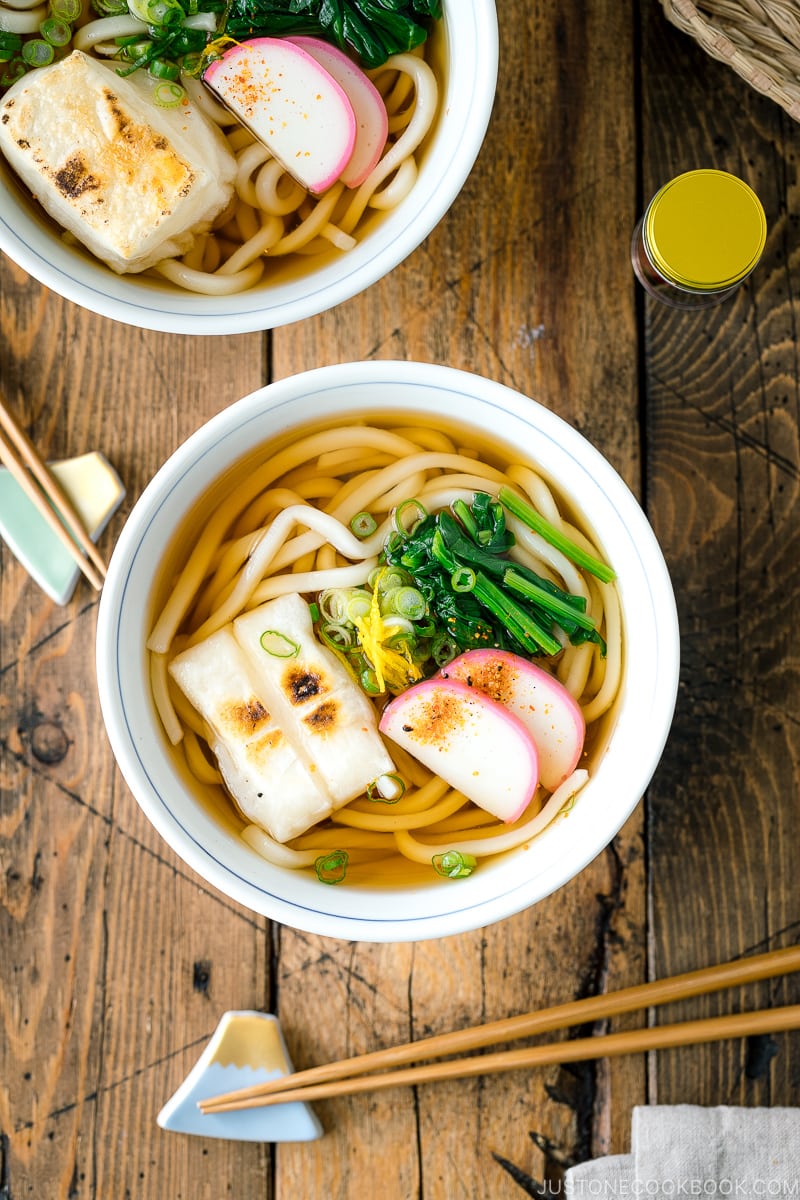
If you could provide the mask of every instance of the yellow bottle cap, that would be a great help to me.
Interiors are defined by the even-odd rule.
[[[746,277],[757,263],[764,249],[767,230],[765,213],[758,198],[749,186],[737,177],[719,170],[701,169],[682,174],[665,185],[652,199],[645,214],[644,227],[645,245],[654,267],[664,278],[680,287],[697,291],[715,291],[731,287]]]

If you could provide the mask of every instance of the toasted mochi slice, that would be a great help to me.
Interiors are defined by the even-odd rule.
[[[459,681],[435,677],[413,685],[386,705],[379,730],[476,804],[506,822],[514,821],[523,813],[533,797],[538,784],[538,757],[535,745],[521,721],[503,706],[482,693]]]
[[[170,673],[208,726],[210,745],[227,788],[243,815],[281,842],[292,839],[329,815],[333,808],[332,800],[307,772],[265,704],[256,681],[230,626],[226,626],[196,645],[182,652],[170,663]]]
[[[316,59],[342,87],[351,103],[356,121],[356,133],[353,151],[347,164],[340,174],[341,181],[349,188],[357,188],[364,182],[380,159],[388,137],[388,114],[381,94],[365,73],[344,53],[335,46],[319,38],[300,35],[288,39]]]
[[[206,68],[203,78],[205,83],[257,138],[264,143],[274,156],[295,179],[314,194],[321,194],[338,179],[349,161],[355,144],[356,123],[352,105],[340,84],[307,52],[287,39],[255,38],[232,47]]]
[[[364,793],[370,785],[377,784],[381,777],[395,772],[394,764],[378,732],[376,716],[370,701],[334,654],[315,639],[309,606],[300,595],[291,594],[275,598],[234,620],[234,634],[256,674],[260,691],[301,762],[329,793],[337,807]]]
[[[467,651],[440,670],[443,677],[459,680],[503,704],[523,722],[538,748],[541,784],[552,792],[575,770],[582,754],[585,736],[585,721],[579,705],[559,680],[540,667],[518,655],[504,650],[489,648]]]
[[[43,208],[66,230],[118,273],[139,272],[163,259],[186,252],[199,232],[206,230],[232,197],[236,163],[219,131],[188,101],[175,107],[160,107],[153,101],[153,82],[143,71],[122,79],[111,66],[76,50],[65,59],[25,75],[9,89],[0,104],[0,149]]]

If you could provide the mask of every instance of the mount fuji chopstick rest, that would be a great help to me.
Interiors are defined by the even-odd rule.
[[[158,1114],[158,1125],[169,1131],[226,1139],[277,1143],[315,1140],[323,1135],[323,1128],[308,1103],[294,1102],[272,1108],[262,1108],[241,1112],[203,1114],[198,1107],[198,1101],[227,1090],[250,1086],[292,1074],[293,1070],[277,1016],[257,1011],[229,1011],[224,1014],[199,1060],[178,1089]]]

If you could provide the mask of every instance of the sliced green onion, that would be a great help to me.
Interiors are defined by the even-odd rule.
[[[398,533],[405,536],[413,532],[417,525],[427,517],[428,513],[423,504],[416,498],[411,498],[401,503],[394,511],[393,522]],[[417,513],[416,518],[412,517],[408,524],[409,514]]]
[[[368,785],[366,793],[367,799],[373,802],[379,802],[387,804],[395,804],[401,799],[407,789],[404,780],[397,774],[393,773],[385,773]],[[387,797],[381,793],[380,789],[384,780],[390,780],[397,785],[397,791],[396,795]]]
[[[359,512],[350,521],[350,528],[355,535],[360,538],[366,538],[376,531],[377,524],[374,518],[367,512]]]
[[[359,682],[363,690],[370,695],[377,695],[381,694],[381,690],[378,684],[376,672],[371,668],[364,668],[360,674]]]
[[[415,633],[418,639],[432,637],[436,632],[436,624],[432,619],[428,619],[423,622],[419,621],[415,623]]]
[[[54,17],[59,18],[69,23],[77,21],[82,12],[82,5],[81,0],[50,0],[49,8],[50,12]]]
[[[320,613],[319,606],[314,602],[309,603],[309,612],[311,619],[312,623],[316,623],[320,617]]]
[[[183,73],[193,76],[199,75],[205,66],[204,54],[192,51],[184,55],[181,65]]]
[[[503,575],[503,582],[515,591],[549,612],[555,617],[567,619],[582,628],[591,631],[596,630],[596,621],[584,612],[567,603],[543,588],[530,581],[510,567]]]
[[[531,529],[536,532],[573,562],[588,571],[603,582],[607,583],[616,579],[616,574],[612,568],[589,554],[558,530],[526,502],[504,485],[499,489],[498,498],[507,509]]]
[[[173,25],[182,23],[185,15],[181,6],[173,0],[128,0],[128,9],[133,16],[151,25],[164,26]]]
[[[279,658],[292,658],[298,656],[300,648],[299,644],[293,641],[278,631],[272,630],[265,630],[260,636],[260,645],[271,656]]]
[[[159,107],[170,108],[176,107],[184,102],[186,98],[186,93],[183,87],[176,83],[165,80],[161,80],[155,87],[153,91],[153,97],[154,101]]]
[[[467,593],[472,592],[475,586],[476,578],[475,572],[471,568],[465,567],[459,567],[451,576],[450,583],[454,592],[459,593]]]
[[[416,640],[416,632],[414,624],[411,619],[395,614],[388,614],[383,621],[384,630],[392,635],[392,640],[399,638]]]
[[[72,35],[71,25],[57,17],[51,16],[41,22],[39,28],[43,38],[51,45],[57,47],[65,46],[70,42]]]
[[[431,656],[434,660],[437,666],[441,667],[446,665],[454,659],[460,652],[460,648],[454,639],[448,634],[443,633],[435,637],[431,649]]]
[[[110,16],[125,15],[129,13],[127,0],[91,0],[91,8],[100,16]]]
[[[432,857],[432,864],[437,874],[445,878],[462,878],[471,875],[477,864],[477,860],[472,856],[452,849]]]
[[[0,86],[9,86],[25,75],[27,71],[26,64],[19,58],[11,58],[5,62],[0,74]],[[2,55],[0,55],[0,61],[2,61]]]
[[[52,45],[43,39],[31,39],[23,44],[21,54],[23,61],[31,67],[39,67],[48,65],[54,60],[54,49]]]
[[[148,40],[137,40],[126,45],[122,52],[121,58],[132,65],[118,70],[118,74],[124,77],[133,73],[141,66],[145,65],[153,55],[154,49],[152,43]]]
[[[346,621],[346,606],[347,592],[343,589],[331,588],[323,591],[318,597],[321,619],[338,624]]]
[[[378,573],[376,577],[376,581],[372,583],[373,588],[377,587],[379,594],[384,597],[398,588],[409,584],[411,577],[406,573],[397,569],[377,568]]]
[[[409,586],[405,586],[397,589],[393,596],[393,609],[399,615],[413,621],[423,618],[426,614],[427,606],[425,598],[418,589]]]
[[[166,60],[158,59],[154,59],[148,65],[148,73],[154,78],[174,82],[180,76],[180,68],[177,63]]]
[[[342,624],[329,623],[322,626],[319,631],[320,639],[330,647],[339,650],[345,650],[351,648],[355,643],[355,635],[352,629]]]
[[[559,811],[558,816],[566,818],[571,810],[574,808],[577,798],[577,791],[571,794]]]
[[[347,599],[345,611],[347,619],[352,622],[365,618],[369,615],[372,605],[372,598],[367,591],[354,588]]]
[[[317,858],[314,864],[317,877],[319,881],[328,884],[336,884],[341,882],[345,879],[349,856],[346,850],[335,850]]]

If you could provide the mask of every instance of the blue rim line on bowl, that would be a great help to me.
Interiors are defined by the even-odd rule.
[[[583,455],[591,451],[593,480],[602,480],[602,490],[628,537],[629,549],[641,567],[660,628],[667,629],[667,642],[677,644],[677,616],[673,605],[658,602],[652,579],[672,598],[665,564],[648,522],[638,505],[630,511],[631,493],[616,471],[580,434],[550,410],[499,384],[446,367],[424,366],[425,379],[418,378],[420,363],[381,362],[357,364],[366,377],[357,383],[347,380],[348,392],[374,387],[377,378],[401,384],[406,391],[435,389],[451,398],[456,415],[468,402],[507,412],[511,406],[540,442],[533,459],[546,463],[548,452],[567,456],[576,471],[587,471],[569,445],[580,443]],[[115,633],[108,623],[101,599],[97,653],[114,656],[114,692],[101,672],[101,707],[119,706],[125,725],[125,738],[110,734],[112,746],[124,775],[142,804],[139,785],[144,784],[150,799],[144,811],[169,843],[177,828],[182,845],[177,853],[205,879],[209,861],[225,874],[229,894],[251,909],[289,925],[315,933],[324,932],[331,915],[324,909],[281,897],[262,884],[236,872],[192,833],[160,792],[132,729],[122,682],[129,652],[123,642],[124,619]],[[337,936],[365,940],[417,940],[474,929],[475,921],[464,917],[480,909],[480,926],[508,916],[535,901],[517,902],[531,884],[527,878],[485,900],[465,904],[465,881],[440,889],[438,896],[453,895],[450,908],[439,906],[434,915],[399,915],[388,922],[354,912],[336,918]],[[154,503],[144,526],[122,532],[108,572],[123,572],[121,611],[124,607],[130,578],[145,550],[147,534],[184,478],[195,471],[208,455],[215,455],[236,430],[216,438],[215,429],[226,416],[224,411],[198,430],[173,455],[170,463],[183,462],[170,492]],[[320,400],[343,387],[335,376],[352,372],[354,364],[344,364],[339,368],[323,368],[327,384],[314,383],[320,371],[312,371],[267,386],[231,406],[251,410],[237,430],[257,424],[266,409],[273,413],[297,401],[299,385],[303,396]],[[571,846],[549,857],[543,886],[537,891],[536,902],[563,885],[600,852],[585,830],[579,828]],[[653,674],[660,682],[644,701],[648,718],[667,730],[677,696],[678,661],[659,661]],[[634,799],[614,814],[615,834],[636,806],[653,774],[649,765],[630,763]],[[138,502],[146,512],[160,482],[157,474]],[[537,414],[538,424],[526,421],[523,404]],[[667,735],[650,753],[657,761]],[[569,850],[570,864],[566,876],[560,869]],[[576,860],[575,840],[585,842]],[[627,509],[624,519],[619,509],[620,502]],[[383,927],[376,938],[375,924]],[[542,448],[543,436],[551,441]],[[205,446],[198,456],[195,446]]]

